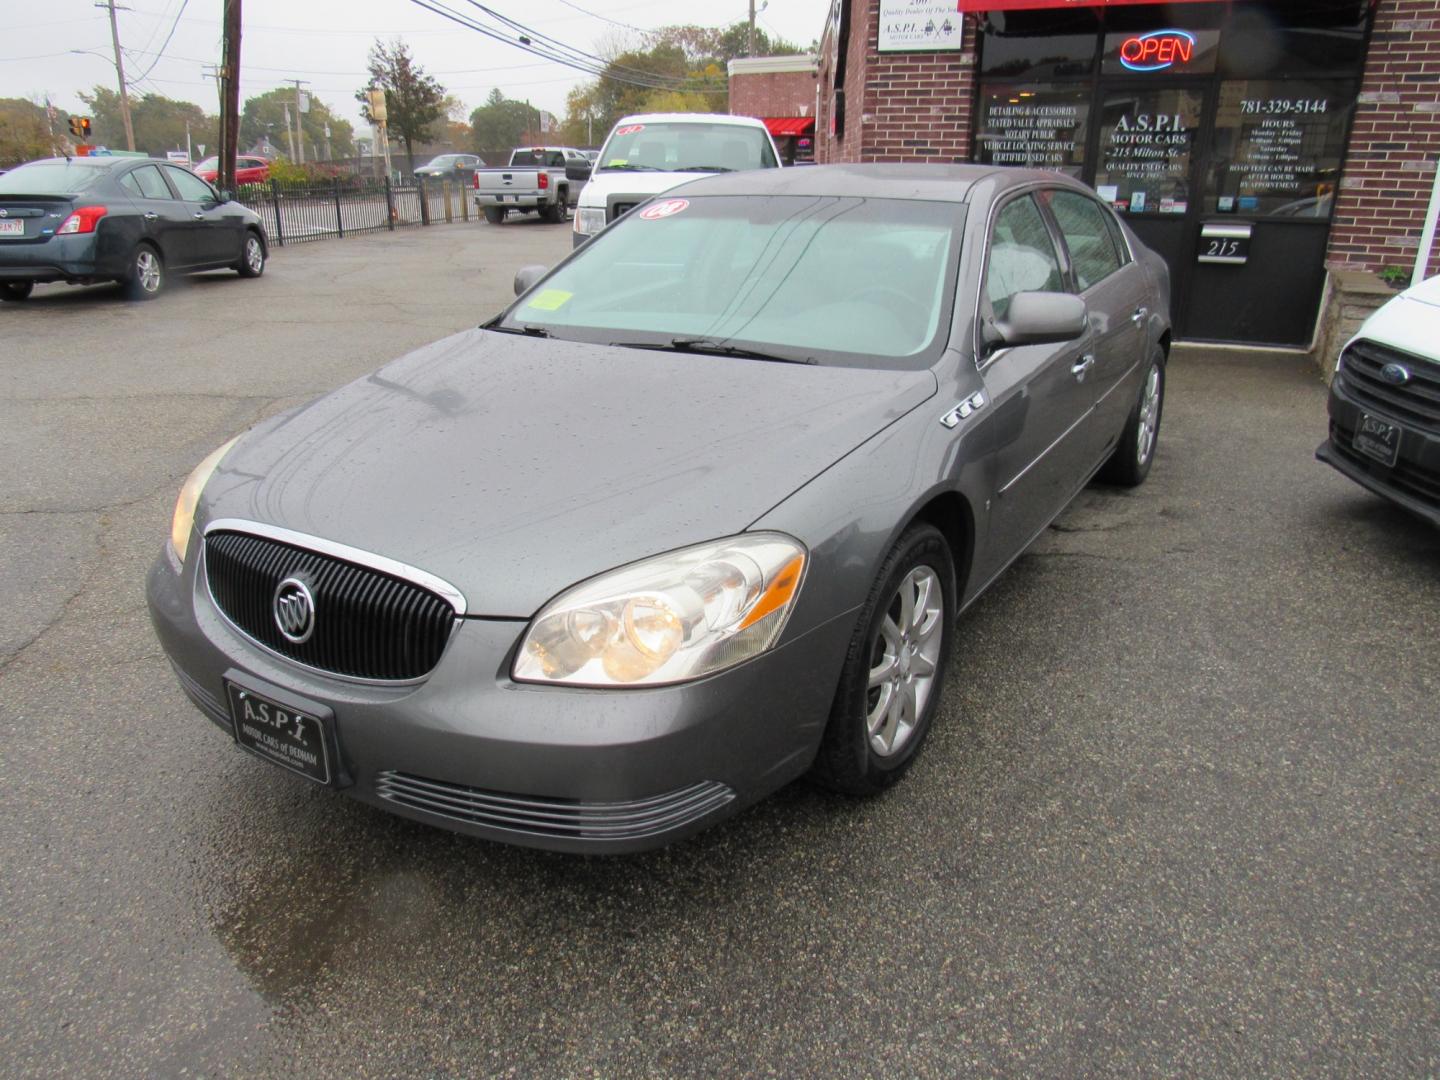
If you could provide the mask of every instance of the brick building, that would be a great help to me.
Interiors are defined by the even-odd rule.
[[[1058,168],[1094,186],[1171,265],[1177,331],[1187,339],[1301,346],[1312,341],[1328,270],[1412,268],[1440,155],[1440,0],[1198,0],[1170,5],[1108,0],[834,0],[821,40],[816,85],[816,161],[974,162]],[[1213,246],[1217,233],[1242,240],[1234,255]],[[1427,272],[1440,272],[1440,246]]]
[[[728,63],[729,107],[731,114],[754,117],[765,121],[786,165],[813,161],[817,84],[815,58],[808,54],[737,59]]]

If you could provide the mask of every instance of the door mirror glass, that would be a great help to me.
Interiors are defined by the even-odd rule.
[[[1077,339],[1085,333],[1088,326],[1088,314],[1085,302],[1074,294],[1054,292],[1021,292],[1011,296],[1006,316],[993,324],[992,343],[997,347],[1060,343]]]
[[[229,189],[220,189],[218,193],[218,198],[220,203],[228,203],[234,200],[233,192]]]
[[[514,278],[514,294],[518,297],[527,291],[548,272],[548,267],[541,265],[529,265],[518,271]]]

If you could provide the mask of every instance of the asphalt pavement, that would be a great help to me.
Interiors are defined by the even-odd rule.
[[[183,698],[148,626],[143,575],[165,538],[176,489],[194,462],[244,426],[499,310],[520,264],[555,261],[570,249],[568,229],[524,221],[410,230],[285,248],[258,282],[220,274],[179,284],[152,304],[125,304],[114,288],[41,287],[29,303],[0,305],[0,916],[0,1068],[7,1076],[842,1077],[1067,1076],[1433,1076],[1440,1068],[1440,733],[1440,536],[1312,460],[1325,428],[1323,387],[1312,364],[1278,354],[1187,352],[1175,356],[1155,470],[1136,492],[1092,487],[962,620],[941,713],[925,754],[903,784],[876,801],[849,801],[796,784],[712,831],[657,853],[611,860],[519,850],[424,828],[314,788],[240,752]]]

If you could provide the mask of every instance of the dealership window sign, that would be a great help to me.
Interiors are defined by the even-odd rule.
[[[963,20],[957,8],[956,0],[881,0],[878,42],[879,52],[932,51],[957,51],[962,48]]]

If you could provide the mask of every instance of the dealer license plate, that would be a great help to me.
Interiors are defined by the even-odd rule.
[[[331,784],[332,775],[328,733],[324,719],[279,703],[248,689],[227,681],[226,685],[231,709],[235,740],[242,748],[262,758],[322,784]]]
[[[23,236],[25,232],[25,224],[23,220],[0,220],[0,236]]]
[[[1370,415],[1363,412],[1352,443],[1356,450],[1388,466],[1393,466],[1397,459],[1401,433],[1401,427]]]

